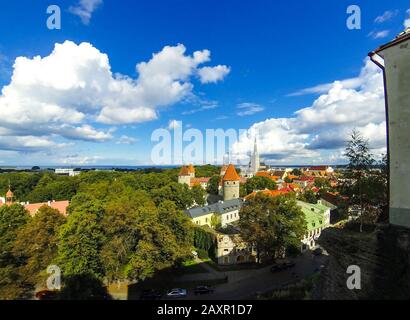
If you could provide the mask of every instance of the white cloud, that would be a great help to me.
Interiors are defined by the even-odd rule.
[[[253,140],[256,133],[258,140],[259,148],[265,159],[272,162],[295,163],[330,163],[334,161],[340,161],[340,156],[352,130],[356,128],[369,140],[371,148],[378,152],[385,149],[386,130],[382,73],[368,58],[358,77],[347,81],[335,81],[327,92],[316,99],[310,107],[300,109],[291,118],[272,118],[252,125],[247,134],[243,134],[238,143],[234,144],[232,149],[233,157],[239,159],[247,157],[249,152],[253,149]],[[356,84],[353,88],[352,82]]]
[[[103,0],[79,0],[78,4],[75,6],[70,6],[68,11],[75,15],[79,16],[83,24],[88,25],[90,22],[93,13],[97,8],[99,6],[103,3]]]
[[[393,18],[400,12],[397,10],[388,10],[390,11],[386,11],[381,15],[377,17],[376,18],[374,21],[375,23],[380,24],[392,19]]]
[[[327,83],[325,84],[321,84],[311,87],[299,90],[295,92],[288,95],[289,96],[300,96],[314,94],[322,94],[327,92],[333,87],[334,83]],[[350,78],[352,79],[347,79],[339,81],[345,88],[355,88],[359,86],[360,84],[361,79],[359,78]]]
[[[389,30],[385,30],[381,31],[373,31],[368,34],[368,36],[373,38],[374,39],[378,39],[387,38],[385,37],[389,36],[390,32]]]
[[[60,163],[67,165],[84,165],[95,164],[96,162],[104,158],[97,156],[87,156],[75,154],[73,155],[68,155],[64,158],[56,160],[59,164]]]
[[[170,120],[168,125],[168,129],[170,130],[174,130],[180,128],[181,128],[181,126],[182,122],[177,120]]]
[[[409,8],[406,12],[406,15],[407,17],[404,22],[404,27],[407,28],[405,29],[410,28],[410,10]]]
[[[246,103],[241,103],[237,105],[238,112],[237,113],[238,116],[248,116],[264,111],[264,107],[261,106],[261,105],[254,103],[244,102]]]
[[[137,140],[136,138],[130,137],[126,135],[122,135],[117,141],[116,144],[124,144],[129,145],[134,144]]]
[[[200,107],[187,110],[182,112],[182,115],[191,115],[200,112],[202,112],[215,109],[218,108],[219,105],[217,101],[212,101],[193,99],[198,101],[194,101],[192,102],[200,105]]]
[[[99,142],[112,139],[112,129],[97,129],[91,124],[98,122],[105,124],[126,124],[137,123],[157,119],[159,108],[171,105],[193,95],[193,85],[190,80],[196,76],[199,65],[210,60],[210,52],[206,50],[194,52],[192,56],[185,54],[186,48],[181,44],[173,47],[167,46],[153,56],[151,60],[137,64],[138,78],[134,79],[121,75],[112,73],[108,56],[88,43],[75,44],[69,40],[61,44],[56,44],[52,53],[45,57],[36,56],[32,58],[18,57],[15,61],[10,84],[3,88],[0,97],[0,136],[45,136]]]
[[[224,65],[217,65],[219,66],[211,67],[205,67],[201,68],[198,70],[198,74],[200,78],[201,83],[215,83],[223,79],[230,72],[230,68]]]

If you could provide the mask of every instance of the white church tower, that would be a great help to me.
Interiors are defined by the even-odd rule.
[[[251,158],[250,169],[252,174],[254,175],[259,171],[260,167],[260,159],[257,144],[257,140],[255,136],[254,151]]]

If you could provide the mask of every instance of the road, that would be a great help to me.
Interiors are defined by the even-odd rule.
[[[253,298],[257,292],[263,293],[307,277],[313,274],[326,260],[327,256],[314,256],[310,253],[306,253],[294,259],[289,259],[296,263],[296,267],[280,272],[272,273],[269,266],[259,269],[233,271],[219,272],[210,267],[214,274],[227,275],[229,279],[227,283],[219,284],[214,287],[215,291],[213,294],[197,296],[189,289],[187,298],[192,300],[199,299],[205,300],[209,299],[218,300],[241,300]]]

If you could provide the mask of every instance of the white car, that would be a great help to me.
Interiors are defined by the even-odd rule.
[[[174,289],[172,289],[167,292],[167,297],[176,297],[174,298],[181,297],[186,297],[187,295],[187,291],[186,289],[176,288]]]

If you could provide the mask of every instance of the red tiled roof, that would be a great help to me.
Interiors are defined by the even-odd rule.
[[[12,191],[10,190],[9,189],[7,193],[6,194],[7,199],[8,198],[12,198],[14,195]]]
[[[234,165],[232,164],[230,164],[227,169],[225,174],[223,178],[223,181],[240,181],[240,178],[235,169]]]
[[[320,189],[315,186],[314,186],[310,189],[314,192],[317,193],[319,190]]]
[[[261,192],[266,195],[273,197],[277,197],[278,196],[287,194],[293,191],[282,190],[284,189],[278,190],[270,190],[266,189],[268,190],[259,191],[255,191],[250,194],[244,198],[246,199],[244,200],[248,200],[250,198],[254,197],[257,193]]]
[[[54,209],[57,209],[62,215],[67,216],[67,208],[69,205],[69,201],[67,200],[65,201],[53,201],[49,203],[47,203],[49,202],[28,204],[24,205],[25,209],[27,209],[32,217],[33,216],[34,216],[41,207],[50,205],[49,206]]]
[[[191,173],[195,173],[195,170],[192,164],[191,163],[188,167],[188,172]]]
[[[314,167],[310,167],[309,170],[318,171],[326,171],[328,168],[328,166],[312,166]]]
[[[280,179],[281,177],[282,176],[278,176],[272,175],[272,173],[265,171],[261,171],[256,173],[256,176],[261,177],[265,177],[270,179],[274,181],[276,181]]]
[[[184,166],[183,165],[180,171],[179,176],[187,176],[189,175],[189,171],[188,167]]]
[[[311,182],[309,181],[314,181],[314,177],[311,177],[303,176],[298,179],[296,180],[301,181],[307,181]]]
[[[191,186],[198,185],[199,185],[203,183],[209,183],[210,177],[202,177],[200,178],[191,178],[190,183]]]

